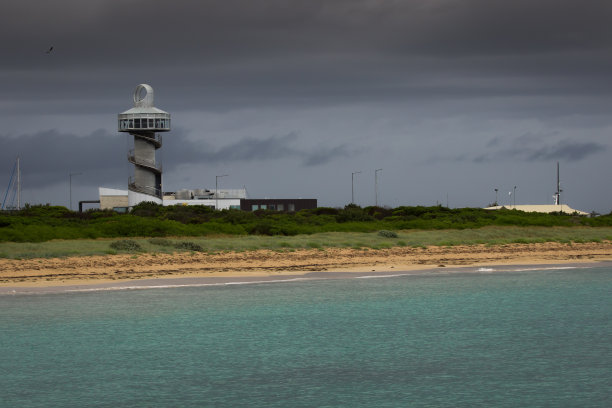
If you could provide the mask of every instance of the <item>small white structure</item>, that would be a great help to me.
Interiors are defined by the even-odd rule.
[[[579,210],[571,209],[567,204],[558,205],[552,204],[554,205],[510,205],[487,207],[486,210],[498,210],[502,209],[515,210],[526,212],[549,213],[561,212],[567,214],[575,214],[587,216],[590,214]]]

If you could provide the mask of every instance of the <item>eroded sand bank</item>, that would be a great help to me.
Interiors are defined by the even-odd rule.
[[[368,249],[332,248],[278,252],[265,250],[246,252],[229,252],[218,254],[190,253],[119,255],[17,260],[0,259],[0,287],[80,285],[133,280],[167,278],[230,277],[259,277],[300,275],[311,272],[371,272],[405,271],[444,267],[477,266],[515,264],[537,264],[580,263],[602,261],[612,261],[612,242],[567,244],[556,243],[516,244],[493,246],[484,245],[417,248],[405,247],[377,250]]]

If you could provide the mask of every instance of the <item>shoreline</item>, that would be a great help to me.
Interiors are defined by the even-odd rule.
[[[458,275],[485,275],[507,273],[521,273],[533,271],[580,269],[600,267],[612,267],[612,261],[597,261],[585,263],[525,264],[511,264],[446,268],[441,267],[425,269],[358,272],[343,271],[309,272],[301,274],[268,276],[214,276],[184,277],[143,279],[72,285],[48,285],[4,287],[0,287],[0,296],[7,295],[34,295],[68,293],[79,293],[108,291],[203,287],[281,283],[285,283],[301,281],[313,281],[347,279],[370,279],[413,276],[428,277]]]
[[[0,259],[0,294],[15,291],[30,291],[34,288],[83,288],[101,285],[105,287],[128,286],[151,281],[165,283],[178,279],[205,279],[215,284],[269,280],[310,278],[316,274],[328,278],[344,273],[381,275],[385,274],[450,273],[452,269],[494,267],[498,269],[510,266],[584,265],[612,261],[612,241],[564,244],[554,242],[533,244],[477,245],[443,247],[433,246],[424,248],[402,247],[375,250],[371,249],[333,248],[284,251],[261,250],[246,252],[227,252],[218,254],[192,253],[185,252],[170,254],[151,253],[42,259],[38,258],[21,260]]]

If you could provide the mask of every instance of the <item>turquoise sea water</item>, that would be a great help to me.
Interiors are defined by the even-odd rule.
[[[275,283],[181,288],[0,296],[0,407],[453,407],[612,407],[612,268],[599,268],[437,276],[406,276],[370,279],[315,280]]]

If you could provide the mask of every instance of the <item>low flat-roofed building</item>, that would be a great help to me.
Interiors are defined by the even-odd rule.
[[[205,189],[198,189],[188,190],[184,189],[173,192],[167,192],[163,193],[162,205],[166,206],[179,205],[199,205],[221,210],[228,209],[239,209],[245,211],[270,210],[284,212],[293,212],[305,209],[317,208],[317,199],[246,199],[246,189],[219,189],[218,191]],[[123,190],[99,187],[100,209],[110,209],[118,211],[127,211],[129,206],[128,195],[128,190]]]
[[[575,214],[587,216],[591,214],[578,210],[573,209],[568,206],[569,205],[563,204],[560,205],[553,204],[549,205],[510,205],[487,207],[486,210],[498,210],[502,209],[515,210],[526,212],[549,213],[561,212],[568,214]]]
[[[100,209],[104,210],[109,209],[116,209],[127,210],[128,206],[128,190],[113,189],[109,188],[99,187],[99,191]]]

